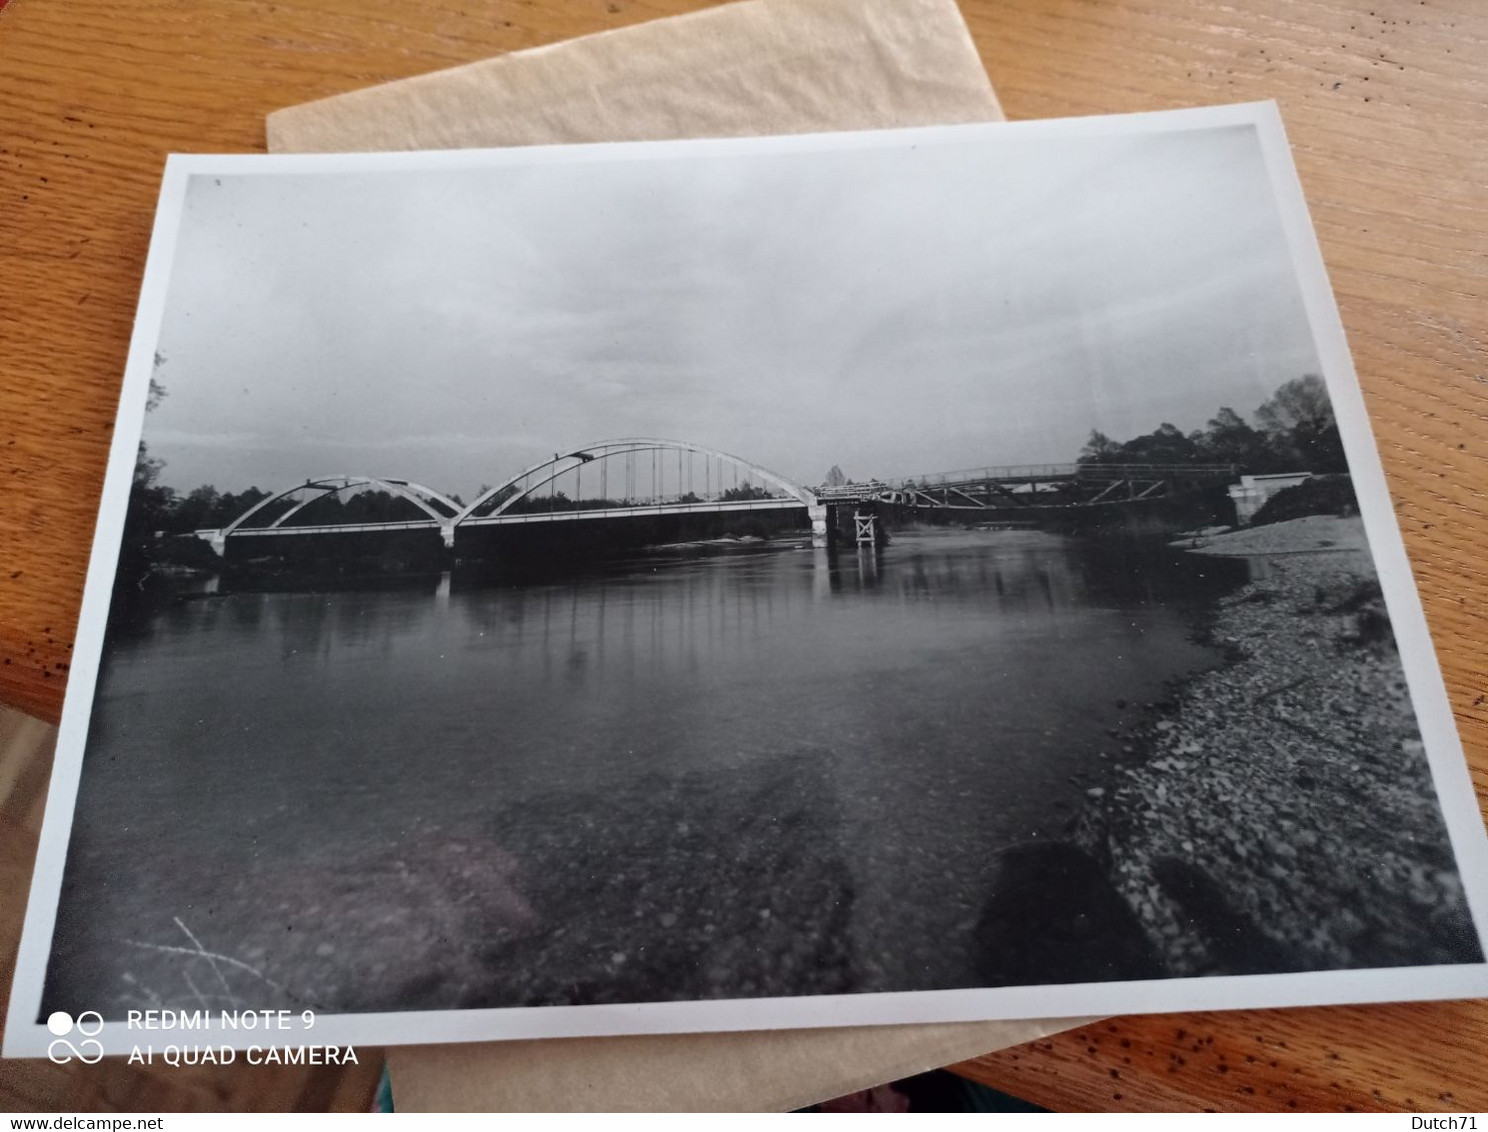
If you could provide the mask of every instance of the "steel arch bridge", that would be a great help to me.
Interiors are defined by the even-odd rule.
[[[339,475],[313,478],[266,497],[222,529],[194,532],[223,557],[229,541],[315,535],[426,530],[438,532],[446,548],[454,548],[459,531],[483,527],[651,516],[816,509],[816,493],[749,460],[701,445],[662,438],[626,438],[590,444],[539,462],[485,490],[466,508],[440,493],[408,480],[366,475]],[[413,504],[423,516],[400,520],[323,523],[296,521],[309,506],[323,499],[362,489],[380,490]]]
[[[406,530],[444,531],[449,523],[461,510],[460,505],[438,492],[408,480],[362,475],[340,475],[315,477],[265,497],[225,527],[215,530],[199,530],[194,533],[209,543],[219,556],[225,556],[227,540]],[[315,524],[291,521],[314,503],[360,489],[380,491],[411,504],[425,516],[417,519]],[[288,500],[289,506],[276,510]]]
[[[747,459],[691,442],[659,438],[624,438],[587,445],[539,462],[488,489],[449,522],[451,537],[461,529],[525,523],[544,523],[629,516],[778,510],[817,507],[816,493]],[[573,485],[573,495],[558,491],[560,483]]]
[[[498,537],[493,529],[543,523],[556,538],[562,524],[650,518],[652,532],[677,527],[678,517],[804,510],[813,532],[813,545],[829,546],[839,521],[871,522],[877,505],[897,505],[913,512],[1006,517],[1127,507],[1191,490],[1235,474],[1230,465],[1046,465],[971,469],[902,479],[807,488],[742,457],[686,441],[649,437],[604,440],[544,459],[482,491],[468,507],[413,481],[364,475],[337,475],[307,480],[265,498],[222,529],[197,531],[223,557],[230,541],[317,535],[428,532],[458,554],[462,544],[476,549]],[[398,520],[366,517],[334,523],[307,521],[306,509],[318,501],[363,489],[380,491],[411,504],[414,514]]]

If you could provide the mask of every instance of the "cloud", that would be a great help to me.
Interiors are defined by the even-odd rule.
[[[161,341],[169,397],[146,421],[146,440],[168,463],[165,477],[228,487],[321,473],[328,461],[469,492],[558,449],[625,435],[671,435],[736,453],[803,481],[836,463],[889,476],[958,466],[1071,460],[1092,427],[1123,437],[1169,421],[1196,428],[1224,403],[1249,411],[1281,382],[1315,365],[1315,354],[1254,132],[1232,128],[1113,137],[1010,133],[932,147],[491,167],[458,171],[197,178],[190,188]]]

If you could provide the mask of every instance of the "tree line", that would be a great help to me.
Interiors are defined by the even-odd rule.
[[[1233,464],[1239,474],[1264,474],[1299,471],[1323,474],[1348,472],[1336,418],[1323,379],[1312,373],[1283,383],[1253,414],[1254,425],[1231,407],[1221,407],[1205,427],[1186,434],[1167,421],[1152,432],[1120,443],[1095,429],[1077,458],[1080,464]]]

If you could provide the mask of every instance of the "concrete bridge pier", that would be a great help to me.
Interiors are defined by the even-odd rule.
[[[871,501],[858,499],[850,501],[823,503],[807,507],[812,527],[812,547],[817,548],[836,548],[839,544],[880,548],[887,542],[887,531],[878,507]]]
[[[811,523],[811,544],[813,548],[829,548],[833,543],[834,526],[833,519],[828,506],[823,504],[816,504],[807,506],[808,516]]]

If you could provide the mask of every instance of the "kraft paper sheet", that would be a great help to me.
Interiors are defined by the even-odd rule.
[[[270,152],[343,152],[509,146],[798,133],[996,121],[1004,116],[954,0],[751,0],[550,45],[279,110],[266,118]]]
[[[528,145],[833,131],[1002,120],[1002,111],[954,0],[750,0],[530,50],[277,111],[267,118],[268,145],[272,152],[342,152]],[[389,1051],[396,1108],[403,1110],[778,1110],[795,1108],[1083,1024],[1081,1018],[695,1035],[668,1035],[412,1047]]]

